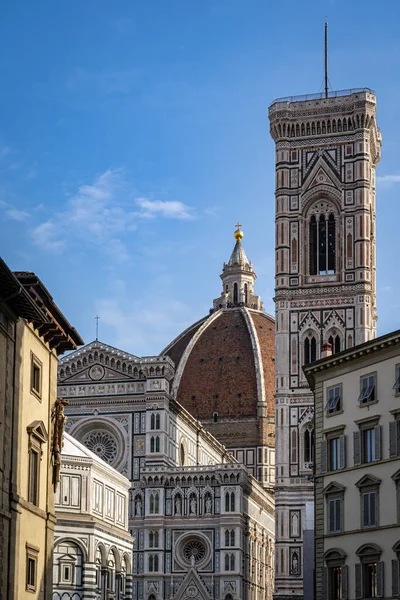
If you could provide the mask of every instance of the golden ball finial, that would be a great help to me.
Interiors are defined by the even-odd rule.
[[[242,224],[239,222],[234,226],[237,228],[234,233],[234,237],[236,240],[238,242],[242,240],[243,236],[244,235],[242,230],[240,229]]]

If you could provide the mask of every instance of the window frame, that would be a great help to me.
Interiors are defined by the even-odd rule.
[[[326,390],[327,401],[324,409],[326,418],[329,418],[336,415],[343,413],[343,387],[342,383],[339,383],[328,387]],[[329,407],[330,401],[331,403],[331,398],[329,398],[331,392],[337,388],[340,392],[338,396],[334,396],[333,401],[334,403],[336,399],[335,407],[332,409]],[[338,404],[339,404],[339,408],[335,408]]]
[[[364,531],[378,528],[380,520],[380,506],[379,489],[381,480],[371,475],[365,475],[355,484],[359,490],[360,494],[360,529]],[[369,495],[374,494],[375,498],[375,507],[374,511],[375,515],[375,519],[374,523],[366,522],[365,515],[366,517],[365,508],[365,502],[364,498]],[[369,499],[368,513],[372,512]]]
[[[31,354],[31,363],[30,386],[31,392],[41,403],[42,397],[42,391],[43,369],[43,364],[32,351]],[[36,380],[35,373],[38,372],[38,389],[35,385],[35,378]]]
[[[395,365],[395,373],[396,377],[395,382],[392,389],[395,391],[395,397],[399,397],[400,395],[400,363],[399,363]]]
[[[39,548],[26,543],[26,585],[25,587],[26,591],[35,593],[37,590],[37,576],[38,566]],[[33,583],[30,578],[31,572],[30,565],[33,564]]]
[[[360,407],[367,406],[378,402],[377,393],[377,370],[360,376],[360,392],[358,400]],[[374,382],[373,387],[371,384],[363,385],[363,380],[374,378]],[[372,388],[368,395],[367,393],[370,388]],[[373,394],[373,398],[369,399],[372,394]]]

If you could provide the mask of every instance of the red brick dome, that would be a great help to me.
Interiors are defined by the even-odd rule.
[[[174,340],[163,352],[171,357],[176,366],[176,373],[172,387],[173,396],[195,417],[205,422],[224,419],[244,420],[259,415],[259,402],[265,403],[264,415],[270,417],[274,415],[274,319],[262,310],[253,310],[244,306],[220,309],[190,327]]]
[[[274,376],[275,332],[274,319],[263,310],[263,304],[254,289],[255,274],[252,263],[248,260],[242,244],[243,233],[239,223],[234,235],[236,242],[228,262],[224,263],[221,276],[222,284],[221,295],[213,301],[213,309],[210,315],[195,323],[175,339],[164,351],[175,363],[176,371],[172,384],[172,396],[196,418],[200,420],[213,435],[234,452],[237,459],[248,466],[250,471],[262,481],[271,481],[274,476],[270,473],[266,475],[266,469],[272,471],[273,460],[269,450],[274,447]]]

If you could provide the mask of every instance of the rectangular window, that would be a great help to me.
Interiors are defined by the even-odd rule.
[[[363,448],[363,462],[365,463],[374,462],[376,459],[376,431],[374,427],[366,429],[362,431],[363,440],[362,438]]]
[[[341,600],[343,596],[342,591],[343,586],[342,583],[342,566],[334,567],[329,568],[329,600]]]
[[[341,524],[342,518],[342,498],[328,499],[328,533],[340,532],[342,528]]]
[[[340,437],[336,437],[338,438],[333,438],[328,441],[329,445],[329,470],[332,471],[338,470],[340,467]]]
[[[327,401],[325,409],[327,416],[338,412],[342,410],[342,385],[339,385],[328,388],[327,393]]]
[[[365,376],[361,377],[361,390],[360,394],[359,399],[360,404],[365,404],[376,401],[376,374],[370,374]]]
[[[362,508],[363,512],[362,517],[362,527],[375,527],[377,524],[377,491],[370,491],[362,493]]]
[[[26,590],[31,592],[35,592],[37,588],[37,565],[38,555],[39,549],[26,545]]]
[[[395,390],[396,395],[400,395],[400,365],[396,365],[395,372],[395,378],[396,376],[394,387],[393,385],[393,390]]]
[[[29,462],[28,485],[28,501],[37,506],[39,498],[38,499],[39,485],[39,453],[35,450],[31,449],[29,453]]]
[[[41,397],[42,389],[42,363],[31,353],[31,390],[36,396]]]
[[[368,563],[364,565],[364,598],[377,598],[378,589],[377,582],[377,563],[373,562],[372,563]]]

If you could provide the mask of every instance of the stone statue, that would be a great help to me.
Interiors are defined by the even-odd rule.
[[[190,502],[190,514],[196,514],[197,510],[196,512],[197,507],[196,500],[193,496]]]
[[[181,513],[181,499],[179,495],[175,497],[175,513],[176,515],[180,515]]]
[[[142,514],[142,502],[140,497],[136,497],[135,506],[135,515],[137,516],[141,516]]]
[[[211,513],[211,509],[212,503],[210,497],[211,496],[207,496],[207,498],[205,504],[206,509],[206,513],[209,514]]]

